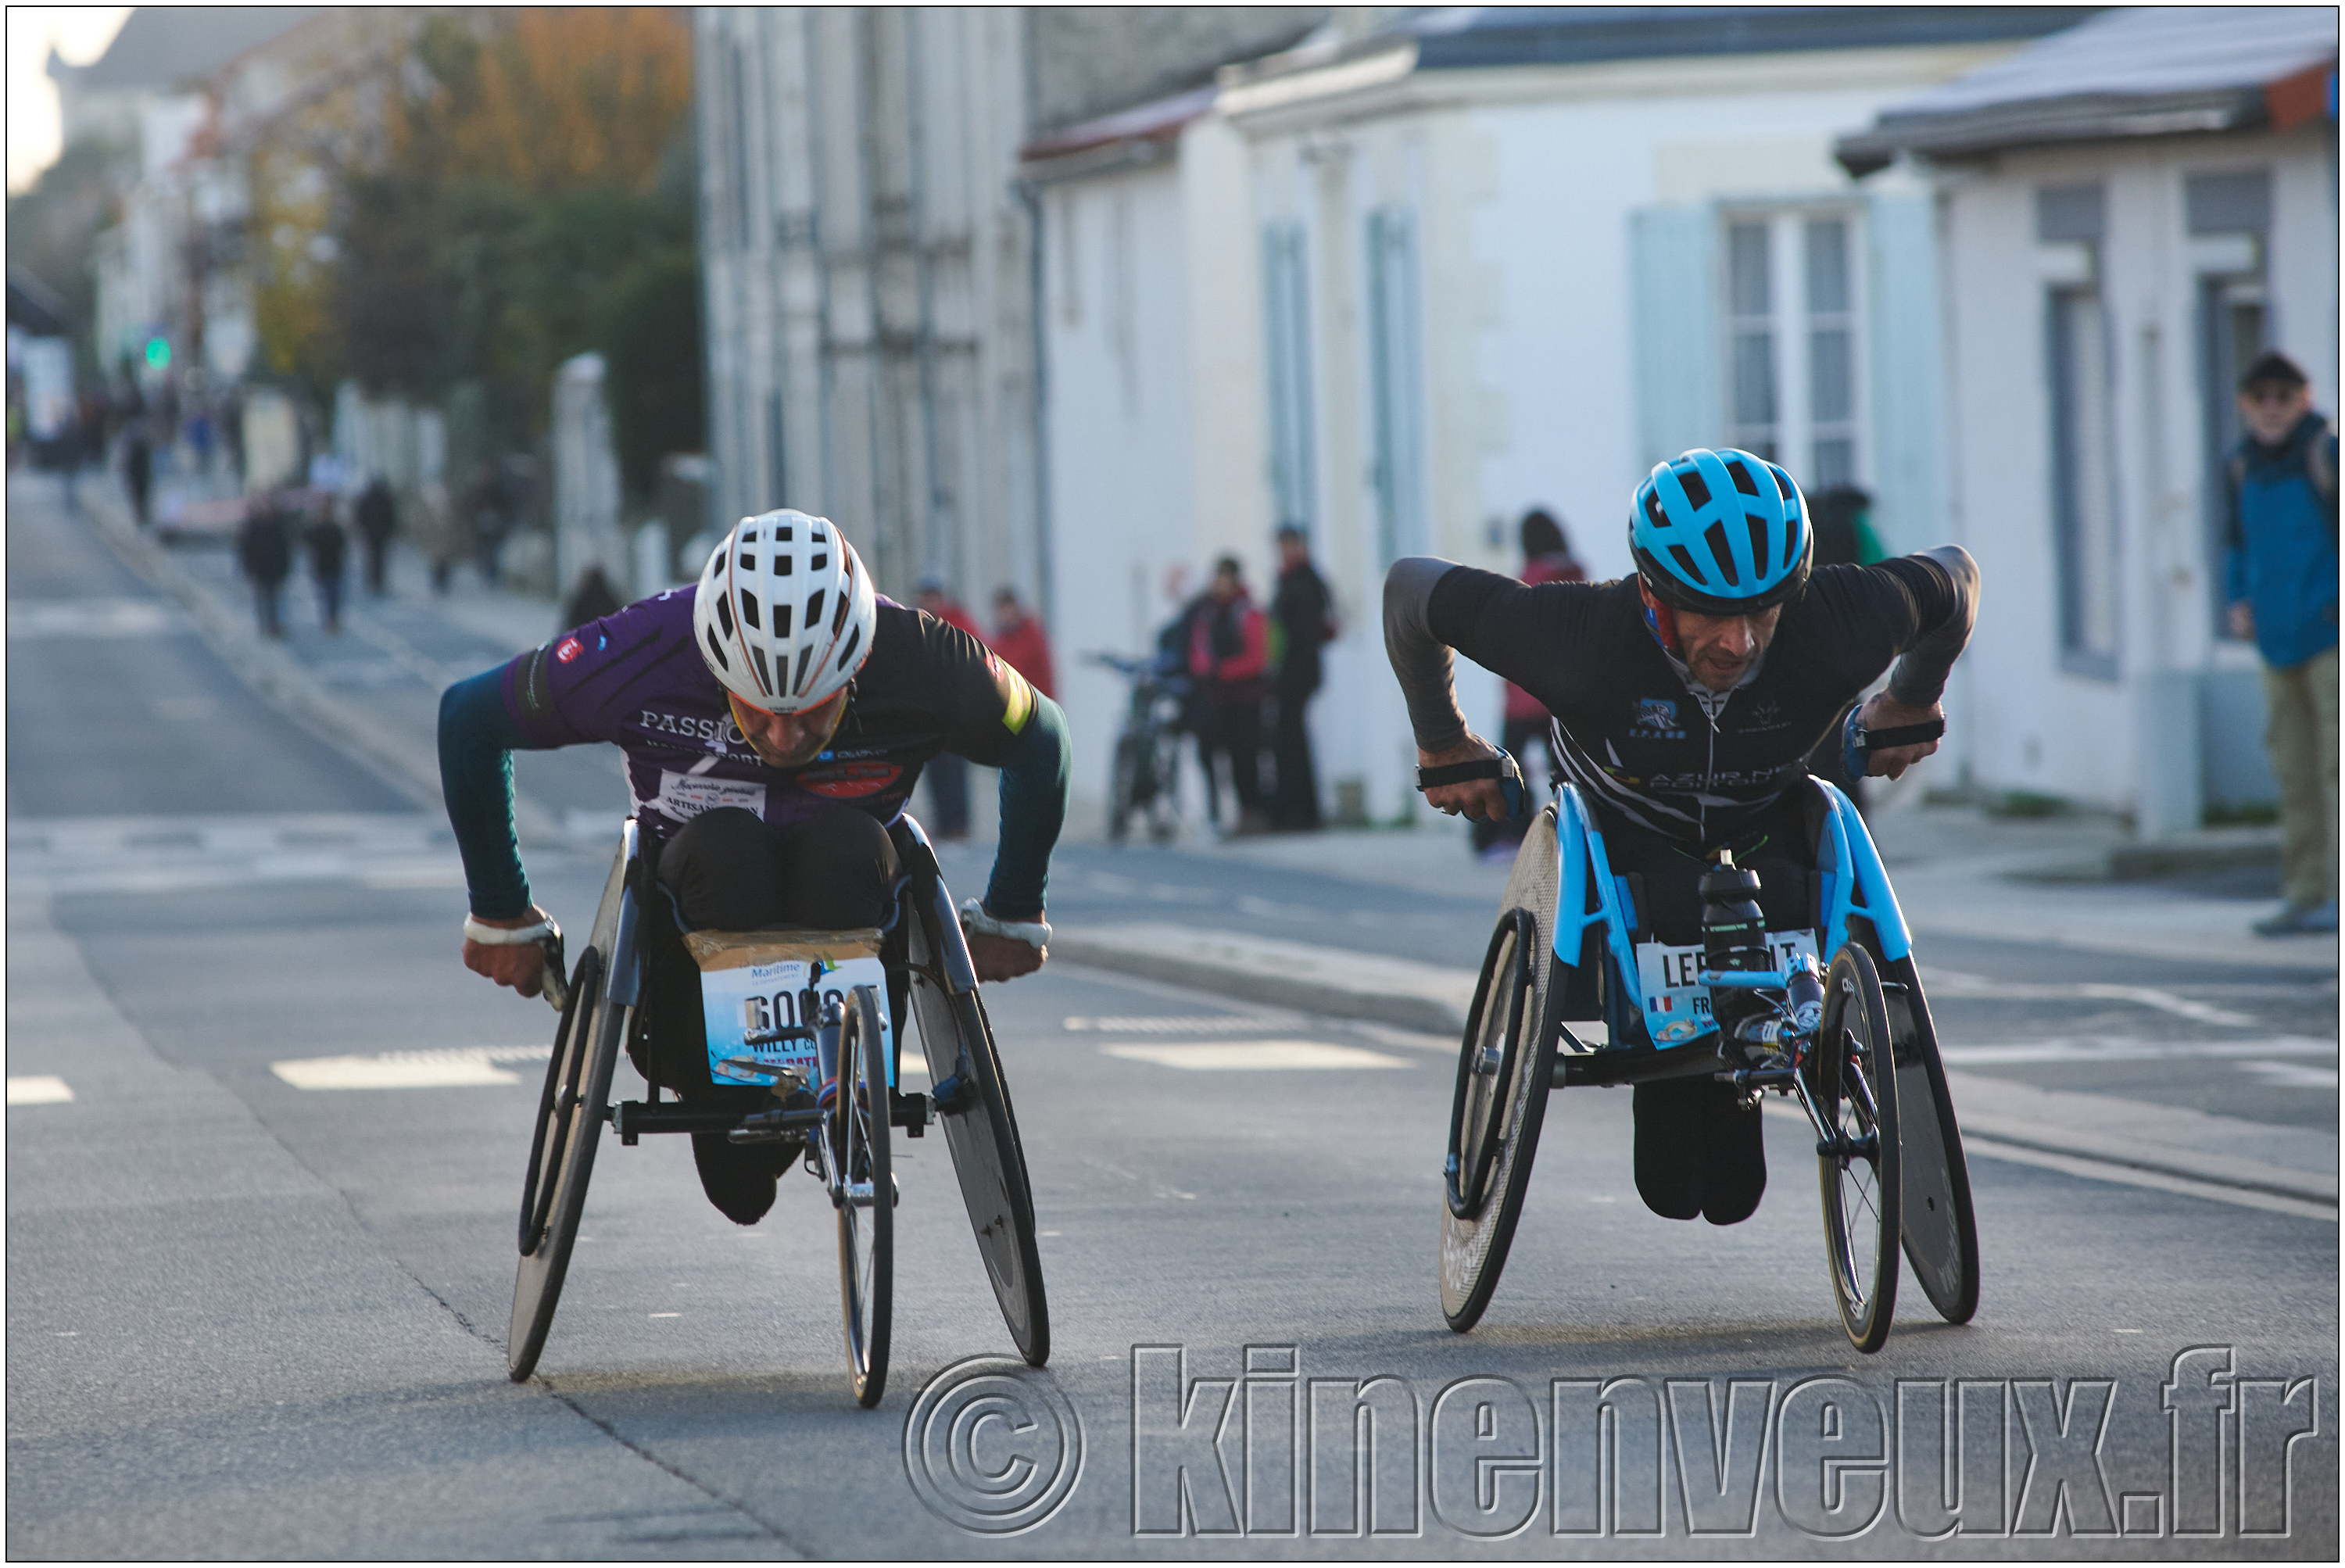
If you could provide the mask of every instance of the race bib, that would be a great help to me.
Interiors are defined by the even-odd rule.
[[[658,795],[654,804],[658,812],[671,821],[684,822],[705,811],[724,807],[738,807],[764,816],[766,796],[766,786],[758,782],[715,778],[707,775],[663,770]]]
[[[1704,951],[1700,945],[1679,947],[1647,942],[1637,945],[1639,988],[1649,1033],[1657,1047],[1683,1044],[1714,1031],[1708,987],[1699,982]],[[1812,959],[1818,954],[1813,932],[1802,929],[1768,933],[1768,944],[1779,970],[1802,954]]]
[[[852,932],[691,932],[684,939],[700,968],[709,1070],[714,1084],[768,1087],[777,1084],[777,1069],[795,1069],[810,1087],[820,1088],[825,1077],[815,1040],[787,1032],[817,1026],[827,1004],[846,1002],[856,986],[870,985],[879,1010],[882,1038],[878,1048],[891,1087],[894,1082],[894,1044],[884,968],[877,953],[879,938],[876,931]]]

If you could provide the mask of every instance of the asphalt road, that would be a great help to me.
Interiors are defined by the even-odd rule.
[[[963,1359],[1010,1354],[938,1139],[903,1144],[895,1373],[878,1411],[853,1407],[839,1343],[832,1217],[811,1179],[793,1176],[764,1224],[736,1228],[706,1205],[681,1141],[604,1144],[570,1283],[536,1380],[503,1377],[514,1206],[549,1012],[476,982],[455,961],[462,894],[443,825],[259,703],[84,531],[13,487],[10,519],[7,1277],[7,1549],[11,1557],[493,1557],[1609,1555],[2334,1556],[2337,1551],[2337,1224],[1986,1158],[1974,1164],[1987,1289],[1969,1328],[1939,1325],[1911,1284],[1887,1349],[1858,1359],[1835,1325],[1802,1130],[1769,1118],[1774,1190],[1751,1221],[1725,1230],[1650,1217],[1629,1184],[1627,1096],[1576,1090],[1553,1100],[1525,1225],[1495,1304],[1474,1335],[1449,1335],[1436,1308],[1433,1243],[1453,1052],[1447,1043],[1256,1009],[1064,966],[990,993],[1034,1178],[1057,1349],[1046,1373],[1000,1376],[993,1420],[951,1396]],[[1946,997],[1941,1032],[2051,1040],[2082,1029],[2077,1001]],[[421,1052],[399,1060],[478,1082],[411,1088],[298,1089],[277,1064]],[[551,852],[531,858],[543,902],[584,925],[605,867]],[[2334,1030],[2334,990],[2228,997],[2280,1031]],[[1061,1475],[1054,1509],[1015,1535],[967,1529],[1002,1492]],[[1244,897],[1360,910],[1397,894],[1259,881]],[[2233,1115],[2336,1116],[2330,1086],[2222,1102]],[[2154,1033],[2192,1022],[2157,1007],[2098,1003],[2096,1029]],[[2046,981],[2021,952],[1977,952],[1950,969]],[[1237,1070],[1205,1047],[1274,1040],[1283,1069]],[[1618,1431],[1610,1510],[1589,1512],[1600,1431]],[[62,1079],[71,1100],[16,1104],[19,1080]],[[1073,919],[1110,895],[1071,886],[1057,913]],[[2257,986],[2167,972],[2127,984]],[[1164,871],[1206,891],[1221,871]],[[2141,1066],[2141,1094],[2183,1067]]]

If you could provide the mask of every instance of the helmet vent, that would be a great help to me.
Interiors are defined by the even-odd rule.
[[[796,668],[797,672],[793,687],[794,692],[802,693],[807,687],[807,673],[814,648],[809,644],[800,649]]]
[[[729,639],[736,634],[736,626],[728,596],[720,593],[716,598],[716,613],[718,626],[724,636]]]
[[[818,626],[821,622],[825,595],[822,589],[817,588],[808,596],[805,611],[805,625],[810,627]]]
[[[1793,499],[1794,493],[1788,476],[1781,468],[1771,465],[1770,472],[1781,497],[1788,501]]]
[[[809,571],[819,571],[826,570],[828,565],[828,557],[827,554],[819,554],[811,557],[809,564]]]
[[[780,576],[787,576],[794,574],[794,559],[787,555],[777,555],[773,557],[773,568],[774,574]]]
[[[1746,519],[1751,542],[1757,579],[1762,581],[1767,577],[1770,568],[1770,541],[1764,521],[1757,516]]]
[[[1723,524],[1714,523],[1704,533],[1703,538],[1728,587],[1739,586],[1741,579],[1735,568]]]
[[[846,670],[859,647],[863,629],[858,625],[849,637],[835,667],[838,670]]]
[[[790,544],[793,539],[793,531],[788,525],[778,525],[775,532],[775,542],[780,544]]]
[[[774,636],[787,637],[791,635],[792,606],[784,600],[776,604],[772,609]]]
[[[1667,547],[1670,555],[1679,565],[1681,576],[1687,581],[1696,584],[1706,584],[1709,579],[1697,565],[1690,552],[1682,545],[1671,545]]]
[[[745,589],[738,591],[741,616],[746,626],[753,630],[761,629],[761,625],[758,603],[753,595]]]
[[[844,626],[851,606],[850,596],[843,591],[836,596],[836,607],[833,616],[832,634],[835,637]]]
[[[1708,485],[1697,470],[1690,465],[1677,474],[1690,504],[1698,509],[1706,506],[1711,503],[1711,497]],[[1649,503],[1649,508],[1658,514],[1659,504],[1657,496]]]
[[[770,696],[775,692],[765,651],[762,646],[752,644],[751,651],[761,692]]]
[[[1761,494],[1754,478],[1751,473],[1747,463],[1740,462],[1730,462],[1725,465],[1738,493],[1756,497]]]
[[[753,571],[756,569],[756,558],[753,555],[744,553],[738,556],[738,565],[741,569],[746,571]]]
[[[719,669],[729,671],[729,659],[715,630],[709,629],[706,637],[711,658]]]

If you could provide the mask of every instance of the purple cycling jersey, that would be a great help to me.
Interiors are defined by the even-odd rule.
[[[974,638],[927,614],[880,598],[871,651],[851,687],[848,709],[827,749],[803,769],[777,770],[762,762],[731,718],[725,692],[692,642],[695,587],[672,589],[578,628],[505,666],[500,689],[507,713],[533,749],[604,740],[621,747],[636,813],[655,839],[706,809],[739,806],[780,827],[843,803],[889,822],[901,812],[928,759],[948,750],[986,765],[999,765],[1035,708],[1030,687]]]

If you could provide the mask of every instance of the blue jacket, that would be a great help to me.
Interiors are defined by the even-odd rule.
[[[2251,605],[2258,648],[2269,665],[2291,667],[2339,644],[2340,566],[2337,494],[2338,437],[2319,414],[2308,412],[2279,448],[2267,448],[2250,436],[2243,438],[2227,467],[2228,514],[2223,564],[2228,601]]]

